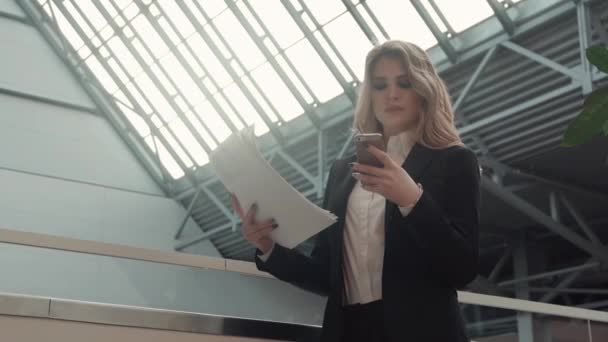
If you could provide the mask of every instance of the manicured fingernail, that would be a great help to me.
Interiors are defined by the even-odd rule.
[[[353,177],[357,177],[361,174],[357,172],[353,172],[352,175]]]
[[[353,162],[350,162],[349,164],[351,167],[355,165],[357,163]]]

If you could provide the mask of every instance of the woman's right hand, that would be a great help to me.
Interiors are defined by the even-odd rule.
[[[274,242],[269,235],[272,231],[278,227],[274,219],[272,219],[262,222],[257,222],[255,218],[257,207],[255,203],[250,207],[246,213],[244,211],[235,195],[231,193],[231,203],[233,208],[240,218],[242,222],[242,226],[241,230],[244,238],[256,247],[261,250],[264,254],[271,250],[274,244]]]

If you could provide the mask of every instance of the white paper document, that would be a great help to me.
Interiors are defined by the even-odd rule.
[[[239,200],[244,211],[248,210],[253,203],[257,203],[258,207],[256,219],[262,221],[271,218],[275,219],[279,227],[271,233],[272,240],[288,248],[292,248],[336,222],[336,216],[311,202],[288,183],[262,156],[256,144],[253,129],[250,127],[229,137],[210,156],[210,162],[220,180],[230,193],[234,193]]]

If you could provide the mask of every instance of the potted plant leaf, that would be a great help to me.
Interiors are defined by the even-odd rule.
[[[584,101],[583,110],[569,125],[562,139],[562,146],[571,147],[584,143],[600,133],[608,136],[608,86],[604,86],[595,90],[587,96]],[[603,73],[608,73],[608,47],[602,44],[591,47],[586,50],[587,59]]]

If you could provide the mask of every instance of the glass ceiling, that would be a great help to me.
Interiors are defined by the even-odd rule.
[[[179,0],[98,0],[92,1],[38,0],[49,16],[54,17],[66,39],[97,78],[145,143],[158,158],[169,175],[175,179],[208,162],[208,153],[232,133],[254,123],[257,135],[269,133],[280,139],[277,127],[303,114],[314,120],[316,107],[354,88],[362,78],[365,54],[373,45],[373,40],[399,39],[411,41],[425,48],[433,47],[438,42],[411,1],[375,0]],[[420,0],[425,12],[448,38],[494,14],[486,0]],[[501,0],[506,8],[519,0]]]

